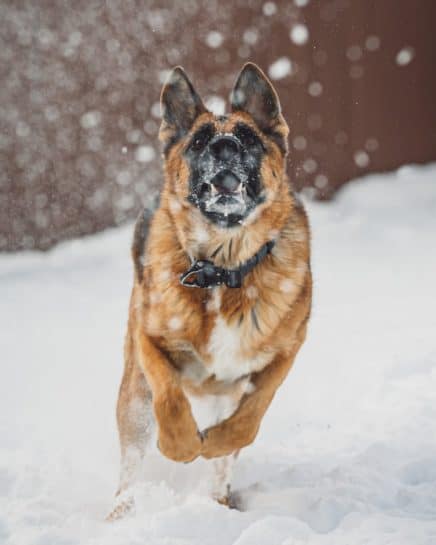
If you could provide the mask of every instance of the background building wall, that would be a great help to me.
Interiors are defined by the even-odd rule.
[[[141,206],[151,204],[162,181],[158,141],[160,88],[170,67],[182,64],[211,108],[222,110],[238,71],[247,59],[256,62],[269,74],[279,93],[291,129],[288,167],[292,183],[314,198],[329,199],[344,182],[367,172],[388,170],[410,162],[426,162],[436,159],[436,76],[433,63],[436,49],[436,3],[431,0],[319,0],[241,1],[188,0],[180,2],[134,0],[17,2],[3,0],[0,10],[0,251],[50,247],[60,240],[95,232],[134,217]]]

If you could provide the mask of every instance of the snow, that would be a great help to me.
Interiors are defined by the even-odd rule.
[[[400,66],[405,66],[409,64],[413,59],[414,55],[414,50],[412,47],[408,46],[403,48],[397,53],[396,58],[396,63]]]
[[[317,81],[314,81],[309,84],[308,88],[308,92],[311,96],[316,97],[320,96],[322,94],[323,88],[321,83]]]
[[[17,136],[22,137],[26,137],[30,135],[30,128],[25,122],[21,121],[19,121],[16,126],[16,132]]]
[[[220,32],[216,31],[212,31],[207,34],[206,38],[206,42],[208,46],[215,49],[215,48],[219,48],[222,44],[224,40],[223,36]]]
[[[376,151],[378,149],[379,145],[378,140],[375,138],[368,138],[365,143],[365,147],[367,151],[372,152]]]
[[[264,15],[269,16],[275,15],[277,11],[277,7],[275,3],[270,1],[269,1],[265,3],[262,8]]]
[[[168,324],[169,329],[173,330],[177,330],[181,328],[183,324],[181,319],[177,316],[174,316],[169,319]]]
[[[135,152],[135,158],[138,162],[142,162],[143,163],[151,161],[155,156],[155,152],[153,148],[153,147],[145,145],[141,146],[138,146],[138,147]]]
[[[102,120],[102,116],[101,112],[97,111],[90,111],[82,115],[82,116],[80,120],[81,126],[85,129],[89,129],[97,127],[100,124]]]
[[[308,29],[306,25],[302,23],[296,23],[291,29],[290,34],[290,38],[293,43],[297,45],[303,45],[307,43],[309,37],[309,33]]]
[[[371,35],[366,38],[365,42],[365,46],[368,51],[375,51],[379,49],[381,42],[380,38],[379,37],[374,35]]]
[[[370,160],[369,156],[367,152],[363,150],[359,150],[354,153],[354,161],[357,166],[361,168],[366,168],[369,164]]]
[[[319,189],[321,189],[325,188],[328,184],[328,178],[326,175],[322,174],[318,174],[315,176],[314,183],[315,187],[316,187]]]
[[[305,137],[300,135],[295,137],[294,137],[292,142],[293,146],[295,149],[300,151],[306,149],[307,145],[307,141]]]
[[[346,49],[346,55],[349,60],[353,62],[361,59],[362,55],[362,50],[360,46],[358,45],[353,45]]]
[[[282,58],[277,59],[274,63],[269,66],[268,73],[271,79],[276,80],[282,79],[288,75],[292,73],[292,64],[289,58],[285,57],[280,57]]]
[[[309,158],[305,160],[303,164],[303,169],[308,173],[314,173],[316,170],[318,166],[318,165],[315,159],[311,158]]]
[[[225,111],[225,105],[226,107],[225,101],[222,97],[215,95],[210,95],[205,101],[205,105],[207,109],[216,115],[224,115]]]
[[[132,273],[129,252],[132,226],[64,244],[47,254],[27,253],[0,256],[0,315],[2,367],[0,386],[0,544],[15,545],[352,545],[433,545],[436,541],[436,376],[435,315],[436,165],[404,168],[393,174],[373,175],[346,187],[331,204],[307,203],[313,231],[314,306],[307,339],[290,374],[268,411],[255,444],[241,453],[234,471],[234,484],[245,510],[229,510],[207,498],[210,469],[204,460],[179,465],[164,459],[153,449],[144,468],[144,480],[136,489],[137,515],[112,525],[102,521],[111,508],[118,477],[118,447],[115,425],[115,402],[122,370],[122,347]]]
[[[249,28],[244,31],[243,38],[244,42],[250,45],[254,45],[257,43],[259,36],[258,30],[257,29],[253,27],[254,28]]]
[[[294,4],[298,7],[305,7],[309,2],[309,0],[294,0]]]

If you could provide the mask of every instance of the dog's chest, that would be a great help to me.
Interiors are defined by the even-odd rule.
[[[202,363],[198,360],[190,366],[186,364],[183,375],[199,387],[194,394],[189,388],[185,391],[191,405],[191,409],[199,429],[203,430],[228,418],[237,410],[244,395],[253,392],[253,386],[250,379],[251,373],[258,371],[267,365],[270,357],[263,353],[248,356],[250,347],[250,338],[245,338],[247,331],[238,324],[229,324],[224,316],[219,311],[214,317],[213,327],[203,349],[205,357]],[[210,378],[219,385],[215,394],[205,388],[205,393],[201,392],[201,383],[209,384]]]
[[[228,324],[226,320],[222,315],[218,314],[207,344],[207,351],[209,358],[209,362],[207,368],[210,375],[214,375],[217,381],[232,382],[240,378],[258,370],[263,366],[265,358],[258,355],[257,356],[247,355],[247,341],[244,337],[245,330],[236,324]]]
[[[198,386],[206,380],[211,380],[221,383],[231,384],[264,368],[272,358],[271,353],[255,349],[259,344],[259,332],[254,324],[250,319],[250,308],[238,309],[232,308],[232,315],[243,316],[244,310],[246,315],[245,320],[229,320],[228,316],[221,309],[221,292],[217,289],[205,307],[207,314],[204,324],[204,330],[196,332],[196,339],[191,343],[186,341],[183,359],[181,355],[181,351],[176,349],[172,357],[178,361],[177,367],[181,370],[182,375]],[[179,338],[175,345],[183,344]],[[191,319],[191,315],[187,314],[186,320]]]
[[[177,361],[178,361],[185,393],[190,403],[193,416],[200,431],[215,425],[228,418],[236,411],[244,394],[252,391],[252,385],[250,381],[249,372],[250,365],[244,364],[241,360],[239,335],[231,328],[227,328],[221,321],[214,330],[206,346],[207,362],[193,349],[186,349],[182,359],[179,351]]]
[[[239,406],[242,398],[244,394],[253,392],[253,386],[248,377],[237,382],[233,387],[229,387],[226,391],[214,394],[203,394],[185,389],[185,393],[190,403],[193,416],[197,424],[198,430],[202,431],[211,427],[232,416]]]

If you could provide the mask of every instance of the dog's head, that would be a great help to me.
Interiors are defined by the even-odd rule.
[[[207,110],[182,68],[178,67],[172,71],[163,89],[161,98],[162,116],[160,138],[163,143],[166,166],[177,198],[199,209],[208,220],[224,228],[238,226],[260,206],[266,206],[271,201],[283,175],[287,145],[288,128],[282,116],[277,94],[263,72],[255,64],[249,63],[243,67],[231,95],[231,114],[217,117]]]

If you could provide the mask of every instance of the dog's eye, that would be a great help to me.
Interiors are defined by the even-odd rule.
[[[212,125],[205,125],[195,133],[189,145],[189,149],[196,152],[201,151],[207,144],[211,139],[214,133],[214,129]]]
[[[201,150],[206,145],[207,141],[207,139],[203,136],[197,136],[192,142],[190,147],[191,147],[192,150],[197,151]]]
[[[251,128],[244,124],[238,124],[234,131],[235,136],[239,139],[242,144],[247,147],[262,146],[262,143],[260,139],[257,135]]]

